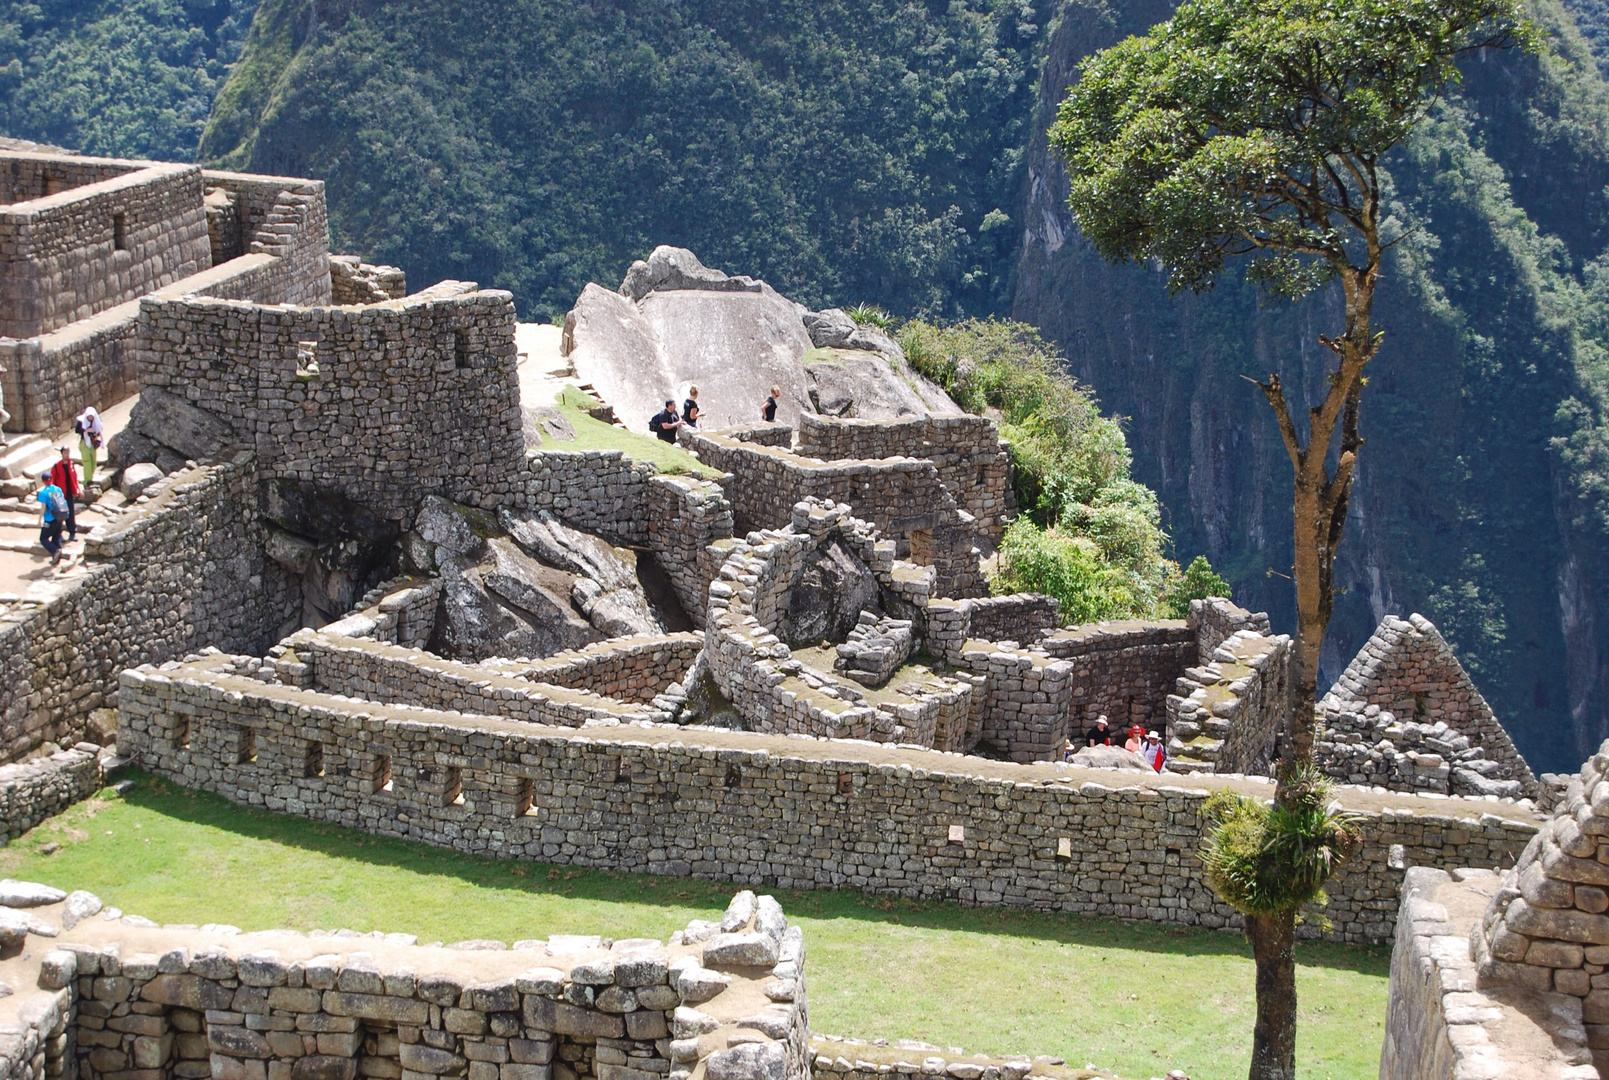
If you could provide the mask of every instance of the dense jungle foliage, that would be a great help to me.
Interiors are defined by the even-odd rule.
[[[240,52],[257,0],[5,0],[0,3],[0,133],[100,155],[192,161],[215,95]]]
[[[327,178],[338,244],[401,265],[418,281],[457,276],[511,289],[525,318],[562,314],[589,279],[614,283],[628,263],[662,242],[689,247],[709,265],[764,277],[809,305],[849,296],[870,298],[900,313],[954,314],[1009,305],[1015,229],[1011,222],[1035,95],[1034,58],[1043,48],[1047,0],[976,0],[954,3],[715,0],[701,5],[542,0],[446,5],[418,0],[264,0],[241,62],[219,99],[199,151],[203,160],[228,166]]]
[[[1064,618],[1073,624],[1110,618],[1183,616],[1190,599],[1229,595],[1228,586],[1200,556],[1184,574],[1170,557],[1155,492],[1131,479],[1132,457],[1119,421],[1102,414],[1093,394],[1066,373],[1066,364],[1029,325],[993,319],[972,319],[946,326],[912,320],[898,328],[899,341],[913,367],[945,389],[965,410],[995,418],[1011,449],[1019,519],[1006,532],[992,585],[996,593],[1041,592],[1058,598]]]

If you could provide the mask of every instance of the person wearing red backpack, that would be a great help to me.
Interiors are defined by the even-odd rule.
[[[80,489],[75,468],[70,456],[69,447],[60,447],[60,460],[53,465],[50,471],[51,483],[63,492],[66,503],[66,526],[69,541],[76,540],[76,502],[80,497]]]

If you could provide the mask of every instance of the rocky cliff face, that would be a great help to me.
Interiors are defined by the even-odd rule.
[[[1544,3],[1539,15],[1554,31],[1551,56],[1487,55],[1469,63],[1463,86],[1390,162],[1397,217],[1416,230],[1388,267],[1377,318],[1387,337],[1366,389],[1363,456],[1341,566],[1325,675],[1332,679],[1384,615],[1426,611],[1448,635],[1529,760],[1544,769],[1573,767],[1606,733],[1602,623],[1609,616],[1592,471],[1569,447],[1595,445],[1596,259],[1604,246],[1607,95],[1591,56],[1564,10]],[[1014,314],[1060,341],[1077,375],[1095,387],[1105,407],[1128,417],[1137,478],[1159,491],[1180,552],[1205,551],[1235,587],[1238,602],[1273,612],[1276,630],[1291,627],[1289,466],[1265,401],[1241,376],[1279,371],[1289,385],[1315,390],[1327,357],[1316,336],[1339,328],[1338,297],[1324,294],[1295,305],[1265,298],[1235,279],[1204,295],[1169,297],[1155,267],[1108,265],[1081,239],[1065,208],[1065,177],[1041,140],[1028,155]],[[1043,132],[1081,57],[1166,17],[1171,5],[1154,0],[1117,5],[1069,4],[1055,32],[1042,78],[1037,129]]]

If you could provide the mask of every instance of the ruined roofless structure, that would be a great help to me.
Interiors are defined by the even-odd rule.
[[[724,318],[796,319],[781,340],[840,350],[797,378],[788,423],[744,423],[680,436],[709,472],[666,475],[618,450],[579,450],[552,401],[531,399],[510,294],[453,281],[408,294],[399,271],[329,254],[321,183],[13,150],[6,151],[5,395],[18,431],[41,437],[5,459],[21,463],[82,406],[139,398],[110,449],[126,507],[89,537],[81,570],[0,609],[0,807],[10,837],[90,793],[123,761],[239,803],[497,857],[1084,913],[1214,928],[1237,923],[1200,874],[1201,805],[1216,786],[1268,794],[1288,673],[1289,642],[1260,615],[1222,600],[1195,601],[1187,619],[1066,626],[1047,596],[989,596],[981,561],[1012,516],[1010,458],[991,421],[942,409],[890,419],[844,415],[888,374],[834,312],[805,312],[768,289],[662,248],[630,271],[617,296],[589,285],[590,312],[700,310],[716,296]],[[202,1034],[220,1080],[352,1080],[394,1068],[442,1078],[494,1063],[500,1080],[571,1080],[534,1056],[557,1053],[577,1080],[635,1080],[700,1062],[714,1080],[774,1080],[838,1068],[801,1050],[805,1009],[727,1033],[729,1044],[676,1049],[675,955],[607,983],[589,958],[538,979],[493,964],[438,1000],[378,957],[319,962],[304,944],[269,962],[110,919],[143,934],[40,966],[40,987],[91,1003],[42,1006],[11,1076],[127,1073],[117,1053],[187,1076]],[[1534,779],[1432,626],[1389,619],[1326,703],[1321,754],[1365,817],[1366,844],[1304,933],[1381,944],[1401,932],[1398,891],[1410,866],[1507,867],[1535,836]],[[1070,767],[1060,750],[1098,715],[1165,732],[1175,771]],[[331,1028],[265,1055],[212,1011]],[[154,1017],[150,1044],[106,1034],[97,1059],[60,1040],[131,1012]],[[774,939],[756,909],[725,933]],[[569,343],[586,363],[600,361],[578,316]],[[193,1005],[250,987],[250,1009]]]

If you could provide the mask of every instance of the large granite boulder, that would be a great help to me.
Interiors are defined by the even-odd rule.
[[[144,438],[174,451],[182,458],[200,460],[216,457],[225,447],[252,444],[249,431],[238,430],[226,420],[159,387],[144,387],[131,413],[128,428]]]
[[[886,420],[914,418],[943,413],[931,407],[918,393],[914,384],[895,370],[889,360],[879,353],[855,350],[817,348],[807,355],[803,366],[810,384],[808,393],[817,414],[839,417]]]
[[[761,282],[705,267],[686,249],[662,247],[632,267],[617,292],[589,283],[566,320],[563,342],[579,383],[592,385],[626,426],[642,432],[667,398],[682,402],[690,383],[700,386],[700,427],[709,430],[755,421],[772,385],[781,386],[777,420],[796,425],[799,413],[819,411],[811,397],[817,381],[804,370],[807,359],[837,363],[840,370],[821,372],[821,379],[833,384],[824,393],[847,415],[878,419],[960,411],[940,390],[911,373],[897,344],[879,329],[857,325],[839,310],[812,314]],[[848,361],[809,355],[822,342],[860,354]],[[814,336],[806,320],[821,328]]]
[[[788,594],[788,606],[775,632],[792,647],[812,646],[823,642],[844,642],[858,623],[863,611],[881,615],[879,586],[872,572],[842,540],[835,536],[820,548],[808,554]]]

